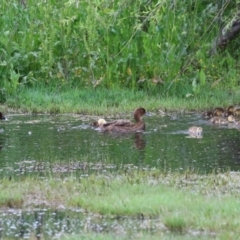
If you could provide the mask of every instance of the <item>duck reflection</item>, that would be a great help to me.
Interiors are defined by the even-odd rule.
[[[114,139],[119,139],[119,141],[122,141],[124,139],[133,139],[133,147],[138,150],[143,150],[145,147],[146,146],[146,142],[143,136],[144,135],[143,132],[135,132],[134,134],[132,133],[108,132],[105,131],[103,132],[100,131],[99,133],[110,137]]]
[[[146,142],[144,138],[143,137],[143,133],[141,132],[136,132],[134,136],[134,144],[135,148],[139,150],[143,150],[145,148],[146,144]]]

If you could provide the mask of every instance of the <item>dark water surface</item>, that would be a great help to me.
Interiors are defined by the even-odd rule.
[[[177,115],[176,118],[163,117],[152,113],[152,117],[144,117],[147,127],[145,132],[122,134],[104,133],[90,127],[90,123],[97,118],[87,116],[71,115],[52,116],[48,115],[11,115],[8,122],[0,122],[0,176],[18,176],[23,174],[40,175],[50,171],[65,174],[76,172],[80,174],[102,171],[121,171],[127,167],[136,168],[134,167],[149,168],[153,167],[167,171],[182,171],[193,168],[201,173],[207,173],[216,170],[227,170],[236,171],[240,170],[240,132],[230,124],[225,126],[212,126],[208,121],[202,120],[199,114],[193,114]],[[86,232],[105,233],[127,236],[131,236],[142,231],[146,233],[167,232],[160,219],[122,218],[104,218],[100,216],[85,213],[78,209],[73,210],[67,209],[52,211],[47,209],[13,210],[2,209],[0,213],[0,239],[57,239],[66,234],[82,234]],[[188,128],[194,125],[203,127],[203,138],[189,138],[187,132]]]
[[[126,166],[154,167],[165,170],[177,171],[185,170],[191,168],[203,173],[210,172],[214,170],[224,170],[229,169],[233,171],[240,169],[240,131],[232,127],[231,124],[224,126],[216,126],[209,124],[207,120],[202,120],[199,114],[190,114],[180,115],[173,119],[152,114],[153,116],[144,118],[147,126],[145,132],[122,134],[106,133],[100,132],[90,127],[89,123],[96,119],[90,117],[67,115],[56,116],[44,115],[15,115],[9,116],[9,121],[0,122],[0,175],[5,175],[9,173],[22,174],[27,172],[32,173],[38,173],[47,170],[64,172],[80,170],[96,171],[97,170],[109,170],[113,171],[118,170]],[[203,130],[203,137],[199,139],[188,137],[187,130],[192,125],[202,126]]]

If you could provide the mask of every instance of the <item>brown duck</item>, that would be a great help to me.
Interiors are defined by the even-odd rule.
[[[136,108],[134,112],[134,118],[136,122],[134,123],[128,120],[122,120],[124,119],[117,120],[110,122],[105,123],[100,126],[99,125],[100,130],[104,131],[123,132],[132,132],[136,131],[145,130],[145,124],[143,120],[142,119],[142,115],[143,117],[146,113],[146,110],[143,108]]]

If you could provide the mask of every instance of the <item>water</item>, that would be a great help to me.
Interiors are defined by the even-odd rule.
[[[202,120],[199,114],[190,114],[178,115],[174,118],[165,117],[152,113],[152,117],[144,117],[147,126],[144,132],[121,134],[100,132],[90,127],[90,123],[97,119],[91,116],[69,115],[52,116],[48,115],[11,115],[8,122],[0,122],[0,176],[17,176],[25,174],[40,175],[50,171],[65,174],[76,172],[80,174],[86,174],[90,172],[119,171],[128,168],[157,168],[166,171],[184,171],[190,168],[196,170],[200,173],[207,173],[216,170],[225,170],[238,171],[240,167],[240,132],[230,124],[225,126],[213,126],[207,120]],[[142,219],[141,217],[115,218],[103,217],[96,214],[87,213],[80,209],[63,209],[58,210],[42,209],[17,210],[5,209],[0,210],[0,238],[19,239],[57,239],[67,234],[83,234],[87,232],[102,233],[108,233],[125,236],[133,236],[139,232],[158,233],[166,234],[167,230],[158,218]],[[187,131],[189,127],[195,125],[203,127],[203,138],[189,138]]]
[[[32,174],[47,171],[58,171],[62,172],[83,171],[96,171],[100,170],[109,171],[121,170],[127,166],[138,167],[153,167],[167,171],[183,171],[190,168],[196,170],[200,173],[212,172],[214,170],[230,170],[234,171],[240,169],[240,132],[230,124],[225,126],[215,126],[211,124],[206,120],[202,120],[199,114],[187,114],[177,116],[173,119],[156,115],[144,118],[147,126],[144,132],[123,134],[109,133],[104,133],[90,127],[90,123],[95,119],[89,116],[67,115],[56,116],[46,115],[15,115],[9,116],[9,122],[0,122],[0,174],[5,175],[9,173],[18,175],[19,174],[28,173]],[[192,125],[202,126],[203,130],[203,138],[188,138],[187,130]]]
[[[121,217],[117,217],[105,218],[96,214],[91,214],[76,210],[55,210],[55,211],[47,209],[33,209],[31,210],[11,210],[0,212],[1,216],[0,221],[0,230],[1,236],[5,238],[12,237],[11,239],[57,239],[62,237],[65,235],[84,235],[88,232],[95,233],[111,233],[118,236],[133,235],[139,232],[148,232],[153,233],[157,230],[162,232],[166,232],[166,229],[159,219],[155,218],[146,218],[144,219],[140,217],[131,218]]]

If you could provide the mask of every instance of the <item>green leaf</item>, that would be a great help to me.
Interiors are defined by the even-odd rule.
[[[203,70],[202,69],[199,73],[200,85],[202,85],[202,86],[206,84],[206,76]]]

